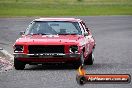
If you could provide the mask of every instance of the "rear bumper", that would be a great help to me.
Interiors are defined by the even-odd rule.
[[[79,59],[81,55],[80,53],[72,54],[26,54],[18,53],[14,53],[14,58],[21,61],[28,62],[64,62],[75,61]]]

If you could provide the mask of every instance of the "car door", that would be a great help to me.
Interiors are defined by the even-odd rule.
[[[85,41],[85,52],[84,52],[84,57],[87,57],[88,54],[89,54],[89,51],[90,51],[90,39],[89,38],[90,37],[88,31],[86,31],[86,26],[84,24],[83,21],[80,22],[83,29],[84,30],[84,34],[83,35],[84,35],[84,41]],[[86,35],[84,35],[86,32],[88,35],[87,36]]]
[[[90,29],[88,29],[88,28],[84,22],[81,23],[85,26],[84,27],[85,31],[88,32],[88,36],[86,36],[86,38],[89,44],[88,45],[89,50],[88,54],[92,53],[92,51],[95,45],[95,41],[93,37],[91,31],[90,33]]]

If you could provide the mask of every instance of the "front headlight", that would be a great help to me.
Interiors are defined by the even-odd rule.
[[[14,47],[14,51],[15,53],[22,52],[23,52],[23,46],[21,45],[15,45]]]
[[[70,46],[69,51],[71,53],[77,53],[78,51],[78,46],[74,45],[72,46]]]

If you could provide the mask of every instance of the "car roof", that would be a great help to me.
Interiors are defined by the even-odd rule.
[[[36,21],[65,21],[74,22],[78,22],[82,21],[82,20],[74,18],[40,18],[38,19],[33,20]]]

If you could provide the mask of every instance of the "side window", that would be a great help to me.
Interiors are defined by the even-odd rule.
[[[87,28],[86,24],[82,21],[82,25],[83,24],[85,28]]]
[[[79,22],[80,27],[83,35],[84,34],[84,30],[85,31],[83,26],[82,23],[83,22]]]
[[[86,27],[85,23],[81,22],[81,26],[83,27],[84,32],[88,32],[86,31]]]

